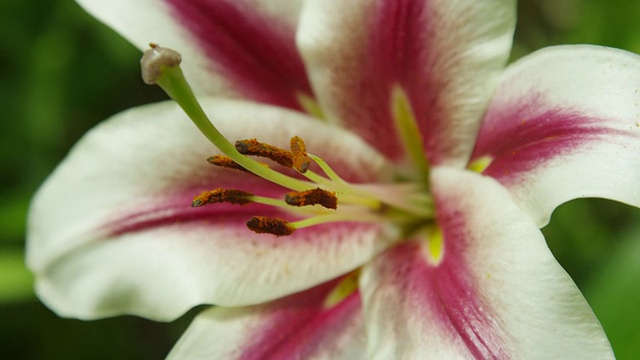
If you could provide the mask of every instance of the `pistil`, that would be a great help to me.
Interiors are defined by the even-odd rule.
[[[170,49],[162,48],[156,44],[150,44],[151,49],[146,51],[141,61],[143,80],[148,84],[157,84],[180,106],[205,137],[211,141],[217,148],[239,165],[253,173],[269,181],[293,190],[303,191],[309,187],[308,183],[282,174],[261,165],[256,161],[241,154],[236,150],[235,146],[228,141],[210,121],[197,100],[179,65],[182,58],[178,53]]]
[[[401,89],[394,89],[392,98],[394,116],[398,130],[409,154],[421,174],[420,186],[396,184],[370,186],[351,184],[343,179],[321,158],[308,152],[302,138],[295,136],[290,139],[290,151],[254,139],[240,140],[233,144],[225,138],[207,117],[186,80],[179,66],[181,58],[176,52],[151,44],[151,49],[147,51],[141,61],[144,81],[150,84],[157,84],[180,106],[199,129],[223,154],[210,157],[207,161],[216,166],[251,173],[290,190],[282,199],[263,197],[238,189],[216,189],[202,193],[193,199],[192,206],[199,207],[210,204],[227,203],[241,206],[258,203],[284,209],[302,219],[292,222],[279,218],[263,216],[253,216],[245,225],[254,232],[283,236],[291,235],[298,229],[329,223],[345,222],[394,223],[400,226],[413,227],[416,223],[433,218],[433,206],[431,198],[425,190],[428,185],[428,163],[422,152],[422,143],[408,99]],[[284,167],[294,169],[309,181],[286,175],[251,157],[266,158]],[[310,168],[312,161],[322,170],[323,175],[314,172]]]

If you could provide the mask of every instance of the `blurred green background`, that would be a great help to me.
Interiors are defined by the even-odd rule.
[[[3,109],[1,140],[0,237],[0,359],[162,359],[190,321],[194,311],[172,324],[161,324],[134,317],[121,317],[90,322],[58,318],[37,301],[32,290],[32,276],[23,268],[25,221],[30,198],[40,184],[84,132],[110,115],[133,106],[163,99],[164,95],[156,88],[144,86],[139,78],[138,60],[140,53],[114,33],[88,16],[72,0],[3,0],[0,5],[0,105]],[[544,232],[555,255],[579,285],[605,327],[619,359],[640,359],[640,210],[603,200],[578,200],[561,206]],[[513,55],[515,59],[544,46],[567,43],[590,43],[617,47],[640,53],[640,12],[637,0],[520,0],[519,21]]]

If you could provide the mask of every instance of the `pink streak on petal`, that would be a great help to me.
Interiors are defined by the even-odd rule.
[[[445,258],[439,266],[434,267],[426,263],[419,243],[409,242],[396,247],[388,255],[391,263],[396,267],[394,276],[402,285],[401,292],[417,294],[418,303],[409,305],[416,309],[426,306],[431,314],[435,314],[437,318],[428,318],[428,315],[423,316],[424,321],[437,321],[440,328],[451,333],[452,337],[460,339],[475,359],[503,359],[508,358],[504,342],[496,331],[496,325],[473,285],[473,279],[465,268],[464,259],[454,251],[459,251],[454,244],[447,246]],[[448,238],[448,243],[460,240]]]
[[[147,199],[137,199],[132,204],[119,207],[117,212],[110,216],[110,220],[102,227],[109,236],[118,236],[127,233],[140,232],[156,228],[172,226],[218,226],[222,225],[235,227],[248,231],[244,223],[254,215],[260,215],[287,218],[291,219],[292,215],[284,214],[273,207],[260,204],[249,204],[242,206],[223,203],[206,205],[201,207],[191,207],[191,203],[194,197],[203,191],[215,188],[215,186],[207,187],[198,186],[181,189],[171,189],[172,193],[160,194],[157,198]],[[260,191],[260,195],[275,198],[281,198],[285,190],[276,186],[266,186]],[[238,179],[237,184],[242,188],[255,188],[255,179],[249,178],[249,180]],[[230,179],[221,179],[217,183],[225,188],[232,188],[229,186],[225,186]]]
[[[235,206],[226,204],[212,205],[199,208],[193,208],[182,202],[176,203],[164,203],[154,208],[122,214],[118,220],[109,223],[104,227],[109,229],[109,235],[114,237],[128,233],[140,232],[162,227],[175,226],[196,226],[200,225],[209,226],[221,225],[245,228],[245,223],[251,216],[261,213],[254,208]]]
[[[239,92],[244,96],[257,101],[298,110],[302,109],[296,98],[296,92],[313,97],[304,66],[295,46],[295,31],[276,19],[259,14],[242,0],[165,0],[172,7],[176,16],[198,41],[203,50],[215,64],[216,71],[224,73]]]
[[[292,359],[304,359],[311,358],[324,347],[332,344],[333,339],[339,336],[341,332],[352,325],[361,310],[360,295],[357,291],[335,306],[327,309],[323,308],[324,299],[336,285],[338,281],[333,281],[301,293],[290,296],[276,302],[274,311],[269,321],[262,326],[251,330],[254,341],[242,350],[242,354],[238,359],[247,360],[254,360],[270,358],[287,360]]]
[[[391,110],[391,90],[394,85],[400,85],[407,94],[424,140],[425,149],[432,163],[438,163],[437,140],[434,136],[440,123],[445,117],[438,101],[438,88],[435,77],[429,72],[430,64],[434,63],[430,40],[433,36],[432,30],[425,26],[432,15],[426,0],[404,0],[394,1],[380,0],[376,4],[369,23],[370,30],[365,57],[362,64],[363,69],[354,87],[355,106],[349,119],[345,119],[349,128],[353,129],[390,158],[396,159],[404,157],[404,151],[395,128]]]
[[[529,171],[550,161],[557,157],[580,151],[595,141],[608,139],[610,135],[623,133],[603,126],[608,121],[582,113],[572,109],[563,109],[553,108],[545,110],[544,101],[541,95],[534,95],[529,99],[514,106],[506,106],[495,105],[490,108],[483,125],[472,158],[471,162],[483,156],[490,156],[493,160],[483,173],[507,183],[517,180],[520,173]]]
[[[243,206],[228,204],[212,204],[201,207],[194,208],[190,206],[193,197],[204,190],[198,187],[191,190],[184,190],[172,194],[161,199],[151,199],[146,202],[139,200],[139,205],[134,204],[118,207],[116,212],[106,217],[107,221],[101,227],[101,238],[108,238],[117,239],[122,235],[155,230],[161,228],[179,228],[187,233],[190,229],[211,228],[213,232],[221,227],[234,230],[240,240],[253,238],[254,233],[247,229],[246,222],[253,216],[266,216],[279,218],[291,221],[300,220],[300,216],[271,206],[260,204],[248,204]],[[319,251],[325,247],[335,243],[340,243],[348,239],[349,235],[375,227],[382,231],[382,226],[367,223],[347,222],[340,222],[319,225],[296,230],[291,236],[279,237],[267,234],[260,235],[261,241],[272,244],[276,247],[286,243],[302,247],[312,245]],[[260,195],[273,198],[281,198],[286,191],[281,191],[280,187],[267,187],[261,190]]]
[[[391,272],[393,281],[399,288],[400,293],[405,294],[408,311],[416,311],[416,316],[428,321],[436,321],[439,328],[451,333],[452,338],[459,338],[472,356],[477,359],[503,359],[510,358],[505,341],[495,317],[476,286],[477,278],[484,274],[473,274],[469,266],[469,261],[466,257],[470,235],[465,227],[463,213],[438,201],[438,222],[443,233],[445,247],[442,261],[437,265],[430,264],[425,257],[425,244],[417,241],[406,242],[385,253],[383,272]]]

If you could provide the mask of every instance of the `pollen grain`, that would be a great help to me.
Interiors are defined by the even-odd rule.
[[[292,234],[296,229],[287,221],[282,219],[277,218],[273,218],[262,216],[254,216],[246,222],[246,226],[252,231],[259,234],[266,233],[278,236],[287,236]]]
[[[237,151],[244,155],[263,157],[267,158],[281,165],[289,168],[293,168],[293,154],[289,151],[264,143],[259,142],[257,139],[250,139],[246,140],[239,140],[234,143]]]
[[[294,191],[290,192],[285,195],[285,201],[288,205],[302,207],[300,206],[319,205],[329,209],[337,209],[337,204],[338,200],[334,192],[327,191],[320,188],[299,192]]]
[[[192,202],[192,207],[199,207],[207,204],[222,203],[228,203],[241,205],[245,205],[253,202],[252,198],[253,194],[245,191],[234,189],[214,189],[216,190],[206,191],[195,197]]]
[[[290,139],[290,147],[292,154],[293,159],[292,160],[293,164],[293,168],[301,173],[305,173],[308,169],[310,164],[311,159],[306,152],[306,146],[303,140],[299,136],[295,136]]]

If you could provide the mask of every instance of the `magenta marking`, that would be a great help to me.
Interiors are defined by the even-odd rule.
[[[243,0],[166,0],[183,26],[191,32],[208,57],[220,67],[214,71],[224,73],[231,81],[232,85],[244,96],[257,101],[298,110],[302,109],[296,97],[297,92],[313,97],[304,65],[295,45],[295,30],[278,20],[258,13]]]
[[[532,95],[530,98],[514,106],[495,105],[490,108],[482,127],[473,153],[471,162],[483,156],[490,156],[493,160],[483,173],[505,182],[516,181],[520,174],[540,166],[557,157],[586,149],[595,142],[603,140],[610,140],[613,134],[623,135],[621,132],[604,126],[610,120],[595,118],[571,109],[552,108],[541,111],[545,106],[544,101],[540,95]]]
[[[147,231],[162,227],[177,226],[216,226],[221,224],[245,227],[244,223],[253,215],[283,215],[276,212],[275,208],[260,204],[250,204],[243,206],[223,203],[207,205],[195,208],[191,207],[193,198],[203,192],[217,188],[237,188],[253,192],[257,195],[276,198],[283,195],[287,190],[279,186],[274,185],[254,176],[229,170],[218,171],[215,169],[210,172],[204,172],[199,179],[196,175],[185,177],[183,181],[173,187],[158,191],[157,195],[149,195],[132,197],[131,202],[118,207],[117,211],[110,216],[102,227],[108,236],[117,236],[127,233]]]
[[[135,207],[130,211],[120,211],[114,216],[117,220],[108,222],[104,227],[110,236],[118,236],[127,233],[141,232],[163,227],[187,225],[192,226],[217,226],[221,225],[245,228],[245,222],[254,215],[268,214],[272,216],[282,216],[281,212],[276,214],[273,208],[258,204],[250,204],[245,206],[226,204],[214,204],[196,208],[190,207],[192,196],[184,196],[171,199],[164,199],[161,203],[148,207]]]
[[[116,238],[124,234],[150,231],[161,228],[181,227],[186,231],[203,227],[213,228],[222,226],[248,232],[247,235],[253,234],[244,224],[254,215],[276,217],[292,221],[300,220],[300,217],[271,206],[255,203],[242,206],[223,203],[207,205],[195,208],[191,207],[192,198],[201,193],[204,189],[198,188],[183,189],[170,194],[166,193],[161,194],[156,198],[145,200],[140,198],[133,201],[127,206],[122,206],[110,216],[101,227],[104,238]],[[319,225],[307,228],[300,229],[290,236],[284,237],[277,237],[270,235],[259,235],[263,241],[277,243],[292,242],[302,245],[319,240],[331,239],[332,242],[339,243],[344,241],[354,234],[365,231],[382,231],[381,227],[376,224],[341,222]],[[287,191],[277,186],[267,186],[255,194],[273,198],[282,198]],[[256,187],[246,187],[251,190]]]
[[[321,352],[336,339],[356,321],[355,317],[360,316],[361,308],[360,294],[356,291],[334,307],[326,309],[322,307],[326,297],[334,288],[340,280],[333,281],[277,301],[272,303],[268,321],[253,329],[249,330],[252,334],[247,337],[253,339],[242,352],[238,359],[249,360],[254,360],[271,358],[287,360],[312,358],[317,352]]]
[[[439,55],[433,45],[436,30],[431,27],[433,14],[428,1],[420,0],[379,0],[374,5],[368,26],[370,31],[360,73],[351,75],[358,78],[349,81],[349,92],[352,96],[347,105],[347,114],[343,120],[346,126],[356,132],[390,158],[397,159],[405,156],[403,147],[396,131],[390,105],[392,87],[397,84],[405,91],[417,121],[424,143],[425,152],[431,164],[438,164],[443,153],[442,148],[450,145],[441,137],[446,127],[446,108],[439,98],[444,80],[442,76],[448,74],[434,74],[432,69]]]
[[[349,82],[357,82],[349,92],[354,97],[348,100],[348,109],[344,119],[345,125],[356,132],[390,158],[395,159],[404,157],[404,149],[396,132],[391,107],[391,92],[393,84],[400,84],[408,94],[412,106],[417,114],[423,115],[421,102],[430,100],[423,91],[416,91],[426,79],[418,79],[424,71],[415,71],[417,66],[424,66],[424,48],[429,39],[424,39],[424,17],[428,16],[424,1],[405,0],[393,1],[380,0],[375,3],[368,26],[370,33],[366,50],[363,56],[361,73],[352,75],[357,77]],[[424,117],[420,115],[419,122],[423,123]],[[413,101],[419,97],[421,101]]]
[[[475,359],[502,359],[511,358],[491,308],[479,295],[475,279],[468,268],[465,253],[469,246],[469,235],[464,226],[464,215],[454,209],[449,209],[438,200],[438,223],[443,231],[445,251],[441,263],[436,266],[430,265],[426,260],[420,242],[407,242],[387,252],[383,260],[386,264],[382,271],[391,273],[391,279],[386,279],[399,288],[398,292],[403,294],[398,307],[404,307],[406,312],[415,312],[414,316],[427,321],[435,321],[445,331],[450,332],[460,339]],[[430,314],[435,314],[435,318],[421,312],[424,308],[429,308]]]

